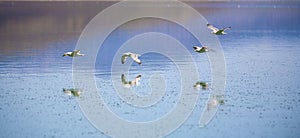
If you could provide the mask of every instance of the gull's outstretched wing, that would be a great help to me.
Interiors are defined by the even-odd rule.
[[[131,81],[127,81],[125,76],[123,73],[121,76],[121,79],[123,87],[128,88],[132,87],[132,86],[134,82]]]
[[[141,75],[139,75],[134,79],[140,79],[141,77]]]
[[[73,52],[77,54],[81,53],[80,52],[80,50],[74,50]]]
[[[63,88],[63,92],[68,95],[71,95],[71,91],[67,89]]]
[[[128,52],[123,54],[121,59],[121,63],[124,64],[127,58],[128,57],[132,54]]]
[[[141,64],[141,60],[137,58],[141,55],[136,54],[132,54],[134,53],[130,54],[131,58],[136,62],[139,64]]]
[[[207,27],[213,31],[215,32],[219,31],[219,29],[210,24],[207,24]]]
[[[196,87],[200,85],[200,82],[197,82],[192,86]]]
[[[67,52],[63,54],[63,58],[65,56],[69,56],[73,53],[71,52]]]
[[[121,75],[121,80],[123,84],[128,84],[129,82],[128,83],[124,74]]]
[[[139,82],[141,78],[141,75],[138,75],[133,81],[132,79],[132,84],[135,84],[137,87],[139,84]]]
[[[231,29],[230,25],[229,27],[226,27],[222,29],[224,31],[230,29]]]
[[[73,95],[73,96],[78,97],[80,96],[81,92],[79,89],[70,89],[70,90]]]
[[[199,51],[201,48],[197,46],[193,46],[194,50]]]

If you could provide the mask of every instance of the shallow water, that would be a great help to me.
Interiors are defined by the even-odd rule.
[[[206,110],[204,105],[209,96],[209,90],[194,91],[199,93],[197,103],[193,111],[184,124],[167,136],[170,137],[298,137],[300,124],[300,94],[298,82],[300,65],[300,38],[300,21],[297,14],[300,10],[300,4],[296,2],[242,3],[196,3],[190,2],[189,4],[200,12],[208,21],[217,26],[231,25],[232,29],[228,31],[228,35],[219,37],[224,53],[226,64],[226,83],[224,101],[213,120],[204,128],[198,128],[198,122],[202,111]],[[72,75],[72,58],[61,56],[66,51],[71,51],[75,48],[78,37],[85,26],[97,13],[115,2],[81,2],[75,3],[61,2],[51,2],[47,3],[35,2],[28,3],[20,2],[1,2],[0,10],[6,12],[0,12],[0,86],[0,137],[108,137],[92,125],[81,111],[78,101],[79,97],[70,96],[63,93],[63,88],[69,89],[74,87]],[[163,32],[175,38],[185,45],[196,62],[201,79],[210,83],[211,79],[208,56],[194,53],[191,46],[198,42],[188,32],[178,25],[159,19],[146,18],[129,22],[120,27],[112,33],[98,53],[94,72],[90,70],[84,70],[85,73],[90,72],[94,73],[96,85],[107,106],[116,114],[126,120],[140,122],[153,120],[167,114],[169,110],[173,108],[180,95],[180,78],[177,66],[168,57],[153,53],[148,53],[140,56],[144,63],[140,66],[133,63],[129,72],[121,72],[113,77],[111,70],[111,62],[119,47],[110,46],[123,44],[128,38],[140,33],[151,31]],[[165,79],[166,88],[164,96],[154,105],[148,108],[137,109],[119,98],[110,78],[114,77],[120,82],[122,73],[126,76],[126,80],[133,80],[137,75],[142,74],[139,86],[133,86],[131,90],[141,96],[145,96],[151,94],[150,80],[154,73],[158,75],[153,80],[161,81],[161,77]],[[187,57],[183,56],[178,64],[185,66]],[[27,10],[33,7],[40,7],[33,10]],[[182,55],[176,53],[169,53],[178,56]],[[192,87],[194,82],[190,82]]]

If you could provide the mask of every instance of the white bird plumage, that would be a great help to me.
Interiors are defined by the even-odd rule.
[[[210,51],[209,50],[207,46],[203,46],[201,47],[197,46],[193,46],[195,52],[202,53]]]
[[[210,24],[207,24],[207,27],[213,31],[210,33],[218,35],[223,35],[228,34],[224,32],[232,27],[226,27],[221,29],[217,28]]]
[[[121,63],[124,64],[127,58],[130,57],[137,63],[140,64],[142,63],[140,59],[137,58],[141,55],[129,52],[127,52],[123,54],[121,59]]]

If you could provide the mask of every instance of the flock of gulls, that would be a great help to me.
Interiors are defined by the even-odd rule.
[[[141,60],[139,58],[141,55],[135,53],[129,52],[127,52],[123,54],[121,58],[121,62],[123,65],[126,61],[129,56],[134,62],[135,62],[140,65],[142,64]],[[131,81],[127,81],[125,76],[123,73],[121,76],[121,80],[124,87],[129,88],[133,86],[138,86],[141,78],[141,75],[139,75],[134,79]],[[224,32],[232,27],[227,27],[220,29],[210,24],[207,24],[207,28],[211,29],[213,31],[210,33],[217,35],[224,35],[228,33]],[[199,81],[192,86],[197,89],[207,90],[209,89],[209,85],[207,82]],[[76,97],[77,97],[80,95],[81,91],[78,89],[63,89],[63,92],[67,94],[68,95],[72,95]],[[203,53],[208,52],[213,50],[210,49],[206,46],[193,46],[194,52]],[[84,54],[82,54],[81,55],[80,50],[75,50],[71,52],[67,52],[63,54],[63,57],[67,56],[72,57],[84,56]]]

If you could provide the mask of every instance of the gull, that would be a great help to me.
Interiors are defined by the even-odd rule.
[[[204,46],[201,47],[197,46],[193,46],[195,52],[201,53],[208,52],[209,51],[208,47]]]
[[[202,88],[203,90],[207,90],[209,87],[207,82],[196,82],[194,85],[195,88]]]
[[[63,88],[63,92],[68,95],[72,95],[76,97],[79,97],[81,93],[82,92],[78,89],[72,89],[74,88],[70,89],[67,89]]]
[[[210,24],[207,24],[207,27],[213,31],[210,33],[218,35],[224,35],[228,33],[225,33],[225,30],[227,30],[231,28],[232,27],[227,27],[220,29],[217,28]]]
[[[121,80],[124,87],[129,88],[133,86],[138,86],[139,84],[140,78],[141,80],[141,75],[138,75],[135,79],[131,81],[127,81],[125,76],[123,73],[121,76]]]
[[[82,54],[81,55],[80,50],[75,50],[72,52],[67,52],[63,54],[63,57],[66,56],[74,57],[79,56],[84,56],[84,54]]]
[[[131,57],[136,63],[141,64],[141,63],[140,59],[137,58],[141,55],[133,53],[129,52],[128,52],[123,54],[121,59],[121,63],[124,64],[127,58],[127,57]]]

